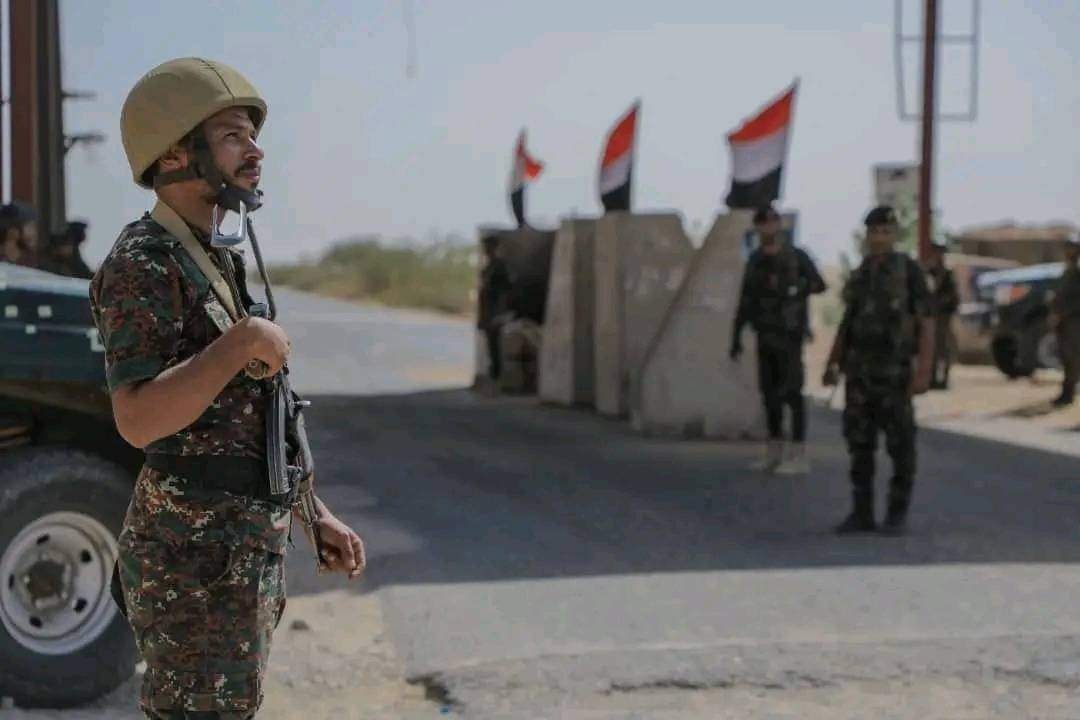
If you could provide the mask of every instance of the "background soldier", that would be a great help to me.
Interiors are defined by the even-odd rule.
[[[258,708],[272,634],[285,604],[283,557],[290,532],[292,501],[269,493],[266,419],[267,383],[242,372],[253,359],[266,364],[270,377],[283,369],[290,347],[284,331],[269,320],[245,315],[233,321],[195,260],[205,253],[226,278],[235,264],[236,305],[251,306],[241,254],[209,247],[212,212],[226,191],[255,193],[264,153],[255,140],[266,116],[266,105],[254,87],[236,71],[220,63],[188,58],[165,63],[144,76],[129,93],[121,114],[123,144],[136,184],[157,191],[158,203],[152,212],[125,227],[91,284],[91,306],[106,352],[106,372],[117,428],[129,443],[147,452],[119,540],[119,576],[125,608],[146,666],[140,703],[148,718],[251,718]],[[360,538],[319,504],[318,526],[328,567],[358,576],[365,564]],[[182,244],[189,239],[203,250],[194,255]]]
[[[490,235],[482,238],[482,245],[486,260],[482,273],[479,294],[478,326],[486,335],[489,358],[489,377],[496,382],[501,374],[501,358],[500,333],[510,307],[511,278],[506,263],[498,254],[499,240],[498,236]]]
[[[38,248],[36,224],[38,214],[31,206],[20,202],[14,202],[0,207],[0,257],[0,261],[36,268],[37,262]]]
[[[1060,355],[1064,372],[1064,379],[1061,394],[1053,403],[1058,407],[1063,407],[1074,403],[1076,385],[1080,378],[1080,234],[1074,233],[1067,240],[1065,250],[1065,269],[1052,304],[1051,324],[1056,330]]]
[[[756,210],[754,223],[761,245],[751,254],[744,271],[738,308],[733,328],[730,357],[736,361],[742,353],[741,332],[744,325],[751,324],[757,336],[758,378],[766,413],[769,437],[764,456],[753,468],[787,474],[807,473],[809,468],[805,452],[806,418],[805,399],[802,392],[804,382],[803,347],[808,334],[808,295],[824,292],[826,286],[813,262],[803,250],[793,247],[782,238],[780,216],[771,206]],[[792,442],[785,454],[782,428],[784,405],[791,409]]]
[[[953,350],[955,344],[952,333],[952,320],[959,306],[959,296],[952,271],[945,266],[946,242],[938,238],[932,245],[930,254],[925,263],[924,267],[930,292],[930,310],[934,331],[934,344],[933,371],[931,385],[931,389],[947,389]]]
[[[867,238],[866,257],[849,279],[844,291],[845,311],[822,382],[827,386],[836,385],[840,371],[846,375],[843,427],[851,458],[850,474],[853,487],[853,512],[835,529],[842,534],[876,530],[874,510],[874,464],[878,433],[883,430],[894,471],[890,486],[887,515],[882,530],[889,535],[904,533],[916,467],[916,429],[911,395],[924,393],[930,384],[933,332],[928,319],[928,291],[922,270],[914,260],[894,250],[897,234],[897,219],[892,207],[878,206],[866,216]]]
[[[53,237],[47,255],[42,264],[42,268],[54,273],[72,277],[89,279],[94,275],[81,256],[80,248],[85,241],[87,224],[80,221],[73,221],[67,223],[64,233]]]

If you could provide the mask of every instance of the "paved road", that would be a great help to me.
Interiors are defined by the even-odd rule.
[[[340,513],[363,529],[370,549],[370,571],[361,592],[379,591],[390,631],[409,674],[479,715],[574,694],[625,692],[651,688],[770,687],[927,675],[1017,674],[1034,682],[1080,687],[1080,471],[1074,458],[929,430],[920,436],[921,465],[911,537],[836,539],[828,530],[847,510],[846,463],[836,415],[819,410],[811,416],[816,471],[806,479],[778,479],[743,471],[754,449],[734,444],[648,440],[634,436],[625,425],[579,411],[544,407],[528,400],[482,398],[458,389],[371,397],[316,395],[311,422],[322,493]],[[326,584],[312,575],[301,549],[290,564],[292,594],[320,592]],[[350,348],[367,343],[364,323],[334,325],[331,332]]]

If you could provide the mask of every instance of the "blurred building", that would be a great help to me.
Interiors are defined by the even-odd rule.
[[[970,228],[950,237],[951,250],[963,254],[1011,260],[1023,265],[1029,265],[1061,261],[1063,257],[1063,243],[1070,233],[1077,229],[1069,223],[1057,223],[1040,226],[1032,225],[1019,225],[1009,222],[996,225]]]

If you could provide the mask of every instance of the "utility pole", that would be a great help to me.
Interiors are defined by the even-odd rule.
[[[932,232],[934,137],[936,114],[936,60],[938,5],[937,0],[925,0],[924,11],[922,107],[921,126],[921,157],[918,226],[919,255],[921,260],[926,260],[930,253]]]

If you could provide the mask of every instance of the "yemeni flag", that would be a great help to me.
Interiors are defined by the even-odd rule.
[[[515,149],[513,166],[510,178],[509,192],[511,208],[519,228],[525,226],[524,190],[526,185],[539,177],[543,169],[543,164],[530,156],[526,149],[526,133],[523,128],[518,137]]]
[[[795,98],[798,85],[797,80],[791,87],[757,114],[728,136],[732,157],[732,180],[726,203],[729,208],[755,208],[762,207],[779,198],[781,188],[782,172],[790,137]]]
[[[598,180],[599,194],[605,212],[630,210],[631,200],[632,168],[640,101],[636,101],[631,108],[616,124],[609,134],[601,160]]]

